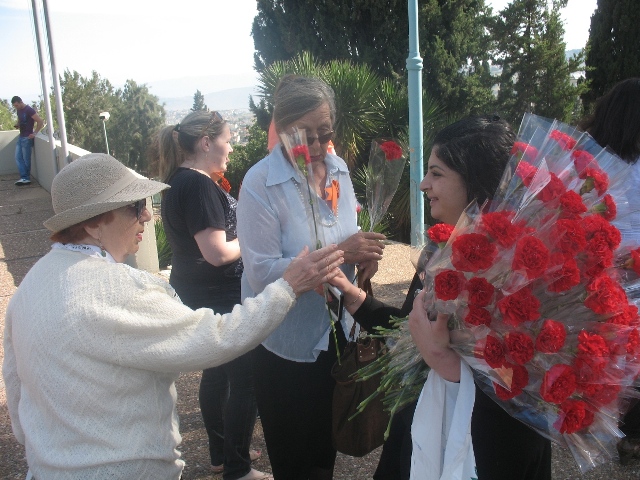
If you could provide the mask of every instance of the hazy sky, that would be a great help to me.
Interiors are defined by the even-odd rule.
[[[251,85],[253,77],[253,40],[250,34],[253,19],[256,14],[256,2],[252,0],[180,0],[171,4],[148,0],[47,0],[58,72],[62,74],[66,68],[88,77],[93,69],[116,86],[121,86],[129,78],[141,84],[176,78],[234,74],[232,78],[221,78],[217,90]],[[31,0],[0,0],[0,98],[10,99],[14,95],[20,95],[28,103],[37,99],[41,91],[35,36],[31,14]],[[563,12],[567,49],[583,48],[587,40],[591,15],[596,7],[597,0],[569,0],[568,6]],[[510,0],[487,0],[497,11],[508,4]],[[193,95],[191,90],[183,95]]]

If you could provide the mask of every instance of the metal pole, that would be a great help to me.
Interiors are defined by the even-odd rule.
[[[54,172],[58,172],[55,142],[53,135],[53,121],[49,96],[49,91],[48,78],[46,72],[46,66],[42,48],[40,24],[39,16],[35,0],[32,0],[33,17],[36,36],[36,41],[40,66],[42,84],[47,122],[47,130],[54,163]]]
[[[410,198],[411,220],[411,246],[418,246],[418,229],[424,222],[424,198],[419,188],[420,183],[423,177],[423,124],[422,101],[422,59],[419,53],[418,18],[418,0],[408,0],[409,28],[409,55],[407,59],[409,107],[410,169]]]
[[[109,148],[107,135],[106,126],[106,122],[103,118],[103,126],[105,139],[106,147],[106,153],[109,154]]]
[[[49,54],[52,73],[54,96],[56,103],[57,117],[61,144],[62,156],[64,163],[68,164],[68,150],[66,130],[59,78],[57,71],[50,23],[48,11],[48,4],[47,0],[42,0],[45,26],[49,48]]]

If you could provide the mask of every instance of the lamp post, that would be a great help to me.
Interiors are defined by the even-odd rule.
[[[110,117],[110,116],[109,112],[102,112],[98,115],[102,120],[105,139],[106,149],[106,153],[109,154],[109,147],[107,134],[106,127],[106,122]]]
[[[410,200],[411,222],[411,245],[415,246],[419,244],[418,229],[424,222],[424,198],[419,186],[423,176],[423,133],[422,90],[422,59],[419,53],[418,20],[418,0],[408,0],[409,29],[409,55],[407,59],[409,103],[410,162]]]

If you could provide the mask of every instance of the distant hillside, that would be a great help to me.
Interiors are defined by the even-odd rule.
[[[204,93],[205,103],[211,110],[224,110],[249,109],[249,96],[256,94],[256,87],[241,87],[208,93]],[[182,97],[160,97],[160,101],[165,103],[165,108],[167,111],[180,110],[186,110],[191,108],[193,104],[193,95]]]

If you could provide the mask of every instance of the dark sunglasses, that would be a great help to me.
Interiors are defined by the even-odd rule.
[[[335,131],[331,131],[327,133],[322,135],[316,136],[318,137],[307,136],[307,144],[312,146],[314,142],[318,140],[320,144],[325,144],[332,140],[334,132]]]
[[[143,212],[146,207],[146,199],[142,199],[142,200],[137,201],[129,205],[127,205],[127,208],[135,209],[136,215],[136,219],[139,220]]]
[[[211,113],[211,117],[209,121],[205,127],[201,132],[200,136],[202,137],[207,135],[207,133],[206,133],[213,123],[218,122],[222,122],[224,121],[221,115],[216,111],[212,111]]]

